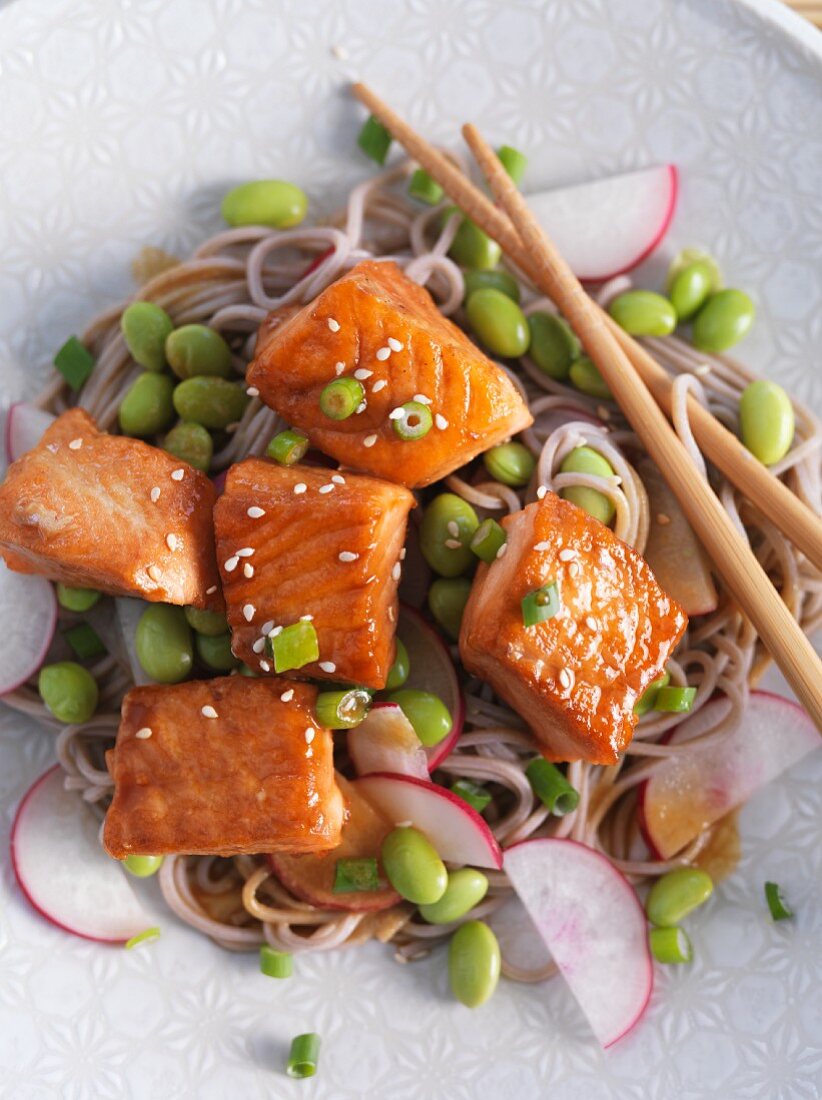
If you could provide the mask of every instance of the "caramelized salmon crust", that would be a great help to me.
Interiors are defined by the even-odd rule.
[[[264,648],[269,632],[311,616],[319,644],[319,659],[299,669],[294,675],[383,688],[394,657],[398,583],[408,512],[415,504],[413,495],[405,489],[385,481],[332,470],[302,466],[287,467],[252,457],[232,467],[214,512],[218,557],[235,655],[266,675],[275,669]]]
[[[404,275],[393,261],[362,261],[288,321],[277,311],[260,328],[255,358],[246,377],[267,404],[308,435],[313,444],[348,467],[412,487],[424,486],[444,477],[480,453],[530,425],[533,419],[517,388],[499,366],[486,357],[458,327],[440,313],[428,292]],[[356,413],[343,420],[332,420],[320,410],[320,394],[325,386],[339,376],[361,381],[364,401]],[[433,426],[421,440],[400,440],[390,416],[393,410],[419,397],[429,407]]]
[[[156,685],[133,688],[125,697],[115,748],[106,755],[116,790],[105,820],[103,839],[106,850],[118,860],[132,854],[251,854],[280,851],[297,853],[329,849],[339,844],[343,817],[343,799],[334,779],[332,734],[318,725],[313,712],[318,689],[307,684],[296,684],[274,679],[257,680],[237,676],[165,686]]]
[[[63,413],[48,429],[38,445],[11,465],[0,489],[0,552],[11,570],[39,574],[68,585],[92,588],[114,595],[138,596],[147,601],[221,609],[211,516],[216,492],[208,477],[172,455],[140,441],[99,431],[93,419],[83,409],[75,408]]]
[[[528,722],[547,758],[558,761],[584,760],[595,764],[614,764],[630,741],[637,719],[632,710],[641,693],[658,677],[687,626],[687,617],[677,603],[662,591],[644,559],[583,510],[551,493],[501,521],[507,533],[507,552],[490,565],[480,564],[462,620],[460,650],[465,668],[487,682]],[[559,609],[553,617],[526,629],[520,601],[532,591],[553,581],[558,587]]]

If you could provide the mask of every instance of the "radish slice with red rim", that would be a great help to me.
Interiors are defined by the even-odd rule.
[[[454,664],[446,645],[437,632],[413,609],[403,605],[400,610],[398,634],[405,645],[409,656],[410,672],[403,688],[425,691],[438,696],[446,706],[452,718],[451,732],[439,743],[425,749],[428,760],[428,768],[431,772],[449,755],[460,736],[464,724],[465,704]]]
[[[37,445],[45,432],[55,419],[53,415],[33,405],[22,402],[11,406],[7,416],[6,441],[7,457],[10,462],[15,461]]]
[[[78,793],[64,788],[64,772],[58,765],[43,774],[26,793],[17,811],[11,831],[11,861],[20,887],[34,908],[51,923],[73,934],[96,941],[122,943],[146,929],[151,922],[128,883],[125,871],[103,851],[98,839],[99,824]]]
[[[408,775],[427,780],[429,776],[426,751],[399,705],[390,703],[376,703],[361,724],[347,732],[346,744],[353,763],[359,776],[380,772]]]
[[[0,559],[0,620],[3,624],[2,636],[0,636],[0,696],[10,692],[24,683],[37,672],[44,661],[54,636],[57,618],[57,603],[52,584],[42,577],[12,572]]]
[[[635,1025],[647,1005],[653,986],[653,969],[648,945],[646,919],[634,889],[605,856],[573,840],[554,838],[525,840],[506,850],[503,868],[603,1047],[612,1045]]]

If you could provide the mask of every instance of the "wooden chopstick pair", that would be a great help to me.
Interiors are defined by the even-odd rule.
[[[502,210],[495,206],[462,172],[403,121],[365,85],[354,84],[354,94],[471,219],[498,242],[510,259],[555,303],[575,331],[634,430],[655,461],[741,610],[747,615],[796,694],[822,733],[822,662],[711,488],[696,470],[687,451],[661,410],[671,411],[671,384],[666,371],[592,301],[537,223],[525,201],[504,170],[497,156],[472,125],[462,131]],[[779,527],[818,568],[822,568],[822,523],[697,402],[691,398],[689,408],[693,432],[705,454]]]

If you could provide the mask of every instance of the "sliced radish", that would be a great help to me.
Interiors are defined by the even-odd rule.
[[[359,776],[380,772],[408,775],[427,780],[429,776],[426,752],[408,719],[397,704],[376,703],[362,723],[348,732],[346,742],[349,753]]]
[[[118,597],[115,601],[120,637],[124,654],[127,658],[135,684],[142,685],[154,682],[143,669],[137,657],[136,648],[136,635],[137,625],[143,613],[149,605],[147,602],[134,598]]]
[[[426,835],[445,862],[498,869],[502,867],[502,853],[498,843],[484,819],[462,799],[436,784],[414,777],[381,773],[366,776],[355,781],[355,787],[395,824],[410,823]]]
[[[530,207],[578,278],[588,281],[603,281],[635,267],[658,245],[667,230],[675,209],[678,187],[677,169],[672,165],[663,165],[567,188],[530,194],[528,200]]]
[[[433,771],[452,751],[462,731],[464,721],[465,705],[457,674],[447,647],[436,631],[414,609],[402,605],[399,616],[398,633],[409,654],[410,672],[404,688],[426,691],[439,697],[447,707],[452,717],[452,727],[450,733],[439,744],[426,748],[429,771]]]
[[[97,941],[120,943],[146,929],[151,922],[129,885],[125,872],[103,850],[98,841],[99,825],[77,792],[65,791],[63,770],[58,765],[45,772],[27,792],[18,808],[11,830],[11,860],[20,887],[34,908],[51,923],[73,934]]]
[[[532,973],[545,969],[552,961],[550,952],[523,904],[516,894],[512,894],[499,909],[484,918],[496,935],[504,962],[508,965]]]
[[[53,639],[57,618],[57,605],[53,585],[42,577],[12,572],[0,558],[0,621],[4,625],[0,637],[0,695],[8,693],[27,681],[42,665]]]
[[[660,858],[669,859],[698,836],[701,831],[747,800],[761,788],[822,744],[822,740],[806,712],[794,702],[768,692],[752,692],[744,716],[735,730],[718,743],[701,748],[697,745],[666,760],[645,784],[641,795],[642,825],[649,846]],[[671,744],[681,744],[707,731],[729,711],[730,703],[725,697],[710,702],[676,728],[670,740]]]
[[[45,432],[55,419],[53,415],[33,405],[21,402],[11,405],[7,417],[6,440],[7,455],[10,462],[15,461],[37,445]]]
[[[608,859],[582,844],[568,839],[547,838],[523,841],[505,851],[504,869],[602,1046],[609,1047],[633,1027],[648,1004],[653,984],[653,970],[648,946],[646,919],[634,889]]]

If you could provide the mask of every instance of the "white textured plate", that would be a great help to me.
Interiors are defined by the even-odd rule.
[[[453,142],[464,119],[530,152],[530,185],[558,184],[670,159],[682,166],[682,200],[664,252],[689,244],[707,244],[720,258],[730,281],[754,292],[760,318],[744,358],[822,408],[822,272],[822,129],[822,38],[777,4],[762,0],[292,0],[17,0],[0,6],[0,378],[4,401],[32,394],[47,376],[52,351],[95,311],[130,289],[128,262],[144,242],[183,253],[218,225],[217,198],[228,183],[269,173],[303,184],[318,210],[330,208],[368,168],[353,149],[360,116],[342,91],[347,74],[361,74],[433,138]],[[450,1001],[441,957],[399,969],[381,946],[300,960],[294,980],[280,984],[258,975],[255,958],[225,954],[163,913],[149,884],[164,938],[131,953],[73,940],[42,922],[17,893],[5,852],[12,809],[29,783],[53,759],[52,736],[4,711],[0,713],[0,1096],[12,1098],[275,1098],[463,1100],[740,1098],[814,1100],[822,1092],[822,753],[815,754],[742,813],[743,859],[737,871],[690,924],[697,955],[694,966],[660,972],[652,1005],[640,1026],[607,1054],[599,1050],[562,983],[526,988],[503,982],[493,1002],[473,1013]],[[312,1082],[291,1082],[281,1073],[291,1036],[310,1029],[323,1036],[320,1074]],[[798,912],[795,922],[773,928],[764,907],[761,884],[777,878]]]

